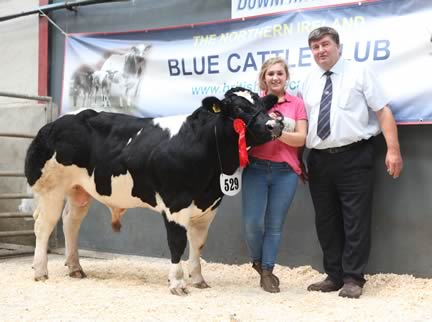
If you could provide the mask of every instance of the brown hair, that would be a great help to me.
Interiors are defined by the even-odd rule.
[[[308,43],[309,47],[311,47],[311,43],[315,41],[319,41],[321,39],[325,36],[329,35],[338,47],[339,45],[339,36],[338,32],[334,29],[330,27],[323,26],[315,29],[311,31],[308,37]]]
[[[282,64],[287,76],[287,80],[289,79],[289,75],[288,66],[284,59],[280,57],[274,57],[267,59],[262,65],[258,76],[259,86],[260,89],[265,91],[267,90],[265,82],[265,75],[268,69],[272,66],[276,64]]]

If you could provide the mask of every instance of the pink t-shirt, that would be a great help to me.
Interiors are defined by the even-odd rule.
[[[253,157],[265,160],[268,160],[276,162],[285,162],[289,164],[295,172],[299,175],[301,174],[300,162],[298,158],[298,148],[290,146],[278,140],[274,140],[259,146],[253,147],[249,153]],[[278,103],[267,112],[269,113],[277,109],[286,117],[296,120],[306,120],[307,116],[304,105],[303,100],[295,96],[292,96],[287,93],[284,98],[284,101]]]

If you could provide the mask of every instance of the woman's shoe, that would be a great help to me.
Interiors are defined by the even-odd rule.
[[[257,271],[261,278],[262,272],[261,262],[259,262],[257,261],[252,263],[252,268],[253,268]],[[280,285],[280,281],[278,277],[272,273],[272,276],[274,280],[274,283],[278,286]]]
[[[280,291],[280,289],[278,285],[276,285],[275,280],[272,273],[272,270],[268,270],[264,269],[262,272],[261,276],[260,285],[266,292],[275,293],[281,292]]]

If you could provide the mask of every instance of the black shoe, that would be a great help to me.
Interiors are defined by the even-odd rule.
[[[339,291],[339,296],[349,298],[355,298],[355,299],[359,298],[362,294],[362,287],[352,282],[349,282],[344,284],[340,292]]]
[[[341,283],[337,283],[327,277],[327,278],[322,281],[309,285],[307,288],[308,291],[312,291],[329,292],[333,292],[338,290],[344,285]]]

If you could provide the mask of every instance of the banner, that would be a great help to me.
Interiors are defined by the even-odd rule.
[[[259,15],[278,12],[305,9],[328,7],[340,5],[353,4],[357,4],[361,5],[362,3],[369,2],[380,1],[378,0],[304,0],[231,0],[231,18],[237,18],[246,17]]]
[[[90,108],[129,113],[140,116],[164,116],[189,113],[199,107],[202,99],[207,96],[221,97],[230,87],[241,86],[259,92],[257,79],[260,66],[267,58],[278,56],[285,58],[289,65],[290,79],[288,88],[294,95],[302,79],[315,65],[307,43],[308,33],[315,28],[325,25],[334,27],[340,34],[343,57],[372,67],[391,98],[391,107],[399,123],[432,122],[432,18],[432,2],[428,0],[382,1],[309,10],[213,23],[121,33],[79,34],[70,35],[66,38],[62,104],[62,114],[82,108]]]

